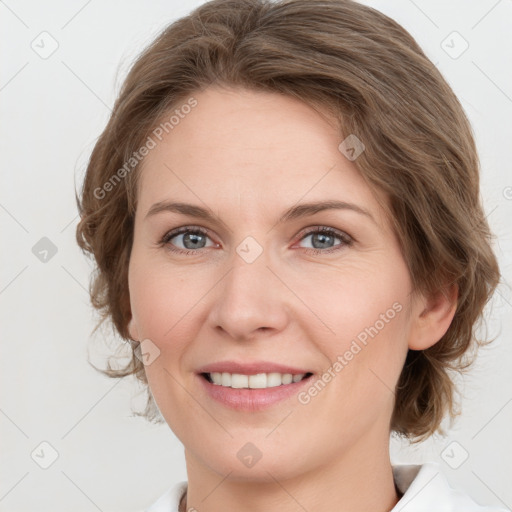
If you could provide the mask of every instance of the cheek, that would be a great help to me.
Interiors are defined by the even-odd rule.
[[[330,335],[316,336],[321,351],[326,355],[332,367],[341,355],[341,366],[337,365],[338,371],[332,370],[341,377],[336,379],[339,391],[351,389],[356,396],[366,395],[371,399],[373,393],[377,393],[374,398],[383,393],[388,394],[398,379],[407,351],[409,324],[407,313],[410,281],[407,269],[401,260],[397,260],[394,265],[387,268],[365,266],[364,270],[353,267],[333,275],[328,293],[320,294],[317,287],[307,291],[307,296],[316,298],[316,310],[323,321],[331,330]],[[324,325],[317,321],[319,334]]]
[[[160,262],[151,261],[148,257],[139,257],[136,253],[130,265],[129,275],[130,301],[133,315],[136,321],[141,339],[148,338],[158,344],[174,335],[179,326],[179,320],[184,317],[193,304],[192,300],[195,295],[193,286],[187,286],[185,280],[176,272],[171,273],[167,267]]]
[[[372,262],[344,265],[343,267],[322,269],[309,275],[315,277],[302,278],[302,283],[296,283],[299,296],[308,299],[304,301],[310,310],[319,314],[315,324],[321,330],[328,326],[331,334],[328,338],[332,341],[338,341],[341,349],[347,341],[359,336],[363,342],[368,328],[375,335],[376,331],[389,332],[392,324],[396,334],[401,331],[403,313],[408,296],[410,284],[408,272],[403,262],[399,259],[389,265],[387,257],[383,262]]]
[[[394,390],[401,372],[407,352],[407,332],[408,324],[405,306],[396,300],[392,305],[386,302],[380,307],[374,308],[362,324],[353,327],[350,335],[343,338],[342,345],[333,357],[342,356],[343,368],[338,384],[338,389],[345,395],[344,408],[362,416],[380,415],[378,411],[386,411],[390,414],[394,398]]]

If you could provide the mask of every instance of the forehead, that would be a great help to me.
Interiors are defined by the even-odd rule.
[[[197,105],[180,117],[178,122],[161,135],[161,140],[155,139],[156,145],[145,158],[141,171],[138,204],[144,214],[155,202],[170,199],[188,199],[197,203],[201,201],[220,210],[234,203],[241,213],[242,207],[261,209],[262,203],[267,208],[280,208],[305,200],[337,199],[363,204],[378,217],[378,206],[374,196],[354,164],[338,149],[342,136],[332,120],[298,99],[275,93],[211,87],[193,95]]]

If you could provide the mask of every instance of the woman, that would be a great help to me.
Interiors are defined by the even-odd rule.
[[[454,414],[454,386],[448,368],[461,369],[474,340],[474,327],[500,277],[479,195],[478,159],[469,123],[453,91],[408,33],[394,21],[375,10],[348,0],[293,0],[282,2],[259,0],[213,0],[168,27],[139,57],[127,76],[107,126],[93,150],[79,201],[78,243],[97,260],[91,301],[132,346],[132,362],[123,370],[106,369],[112,377],[133,374],[148,386],[148,420],[159,412],[185,447],[188,480],[173,485],[149,510],[153,512],[238,510],[413,511],[426,510],[503,511],[478,505],[470,497],[451,489],[436,464],[392,467],[388,453],[391,431],[419,442],[439,430],[442,418]]]

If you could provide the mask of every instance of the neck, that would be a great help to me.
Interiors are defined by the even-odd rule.
[[[217,512],[242,509],[251,512],[258,512],[277,509],[281,512],[296,512],[298,507],[307,510],[322,510],[326,512],[389,512],[394,507],[401,497],[395,486],[389,455],[389,442],[384,449],[378,450],[377,446],[365,446],[366,453],[362,454],[360,447],[355,447],[339,458],[333,458],[325,463],[306,472],[298,472],[286,477],[280,475],[272,468],[260,472],[261,478],[248,480],[242,477],[238,478],[228,471],[228,477],[217,474],[186,450],[188,485],[187,493],[179,512],[196,509],[205,512]]]

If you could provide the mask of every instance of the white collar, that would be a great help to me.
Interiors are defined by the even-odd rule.
[[[441,470],[439,463],[433,462],[427,462],[422,465],[404,464],[393,465],[393,472],[394,480],[398,488],[404,495],[390,512],[511,512],[503,508],[491,506],[484,506],[477,503],[466,493],[461,490],[452,488]]]

